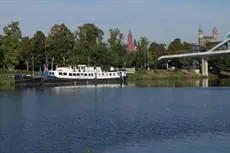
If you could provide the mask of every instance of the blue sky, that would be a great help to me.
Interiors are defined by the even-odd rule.
[[[218,27],[219,35],[219,39],[223,39],[230,30],[230,23],[229,19],[230,9],[229,10],[230,1],[226,0],[0,0],[0,27],[1,29],[13,20],[18,20],[24,35],[32,36],[37,30],[42,30],[46,35],[53,24],[65,23],[72,31],[76,30],[78,26],[84,23],[94,23],[105,31],[105,37],[108,38],[108,29],[118,27],[124,34],[126,36],[130,27],[134,36],[138,39],[142,36],[148,37],[150,41],[154,41],[162,43],[167,43],[178,37],[186,41],[193,42],[197,42],[197,32],[199,25],[202,25],[204,32],[208,35],[210,35],[214,26]]]

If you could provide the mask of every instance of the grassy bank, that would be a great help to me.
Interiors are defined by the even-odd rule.
[[[144,70],[139,70],[141,71],[137,71],[133,74],[129,74],[129,81],[146,80],[162,80],[169,79],[174,80],[178,79],[182,80],[191,79],[204,79],[205,77],[200,74],[197,73],[192,70],[176,70],[172,71],[168,70],[152,70],[148,71]],[[215,78],[215,76],[214,75],[210,75],[210,78]]]
[[[9,71],[6,69],[0,69],[0,87],[3,88],[8,88],[14,85],[14,75],[18,73],[29,74],[33,75],[32,74],[32,72],[30,71],[25,71],[19,70]],[[35,74],[37,74],[36,72]]]

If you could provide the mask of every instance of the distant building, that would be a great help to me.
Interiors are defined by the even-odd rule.
[[[227,38],[230,38],[230,33],[228,33],[227,36]]]
[[[216,27],[213,28],[212,34],[213,35],[209,36],[204,35],[203,29],[200,27],[198,31],[198,35],[199,39],[198,37],[198,42],[201,47],[205,47],[208,42],[217,42],[218,36],[218,32]]]
[[[137,48],[136,40],[133,41],[133,36],[131,32],[131,30],[129,30],[128,36],[127,49],[128,52],[136,52]]]

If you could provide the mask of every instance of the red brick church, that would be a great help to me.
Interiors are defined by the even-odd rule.
[[[128,52],[136,52],[137,48],[135,39],[133,42],[133,37],[130,29],[128,35],[127,49]]]

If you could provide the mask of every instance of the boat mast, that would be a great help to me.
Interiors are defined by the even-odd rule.
[[[52,57],[51,69],[53,72],[53,67],[54,57]]]

